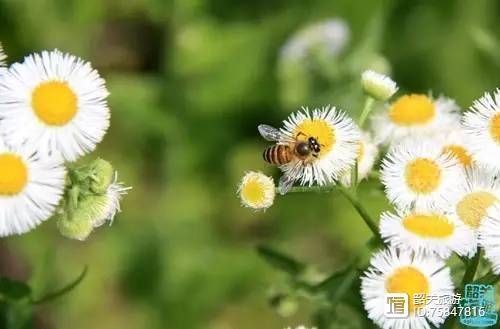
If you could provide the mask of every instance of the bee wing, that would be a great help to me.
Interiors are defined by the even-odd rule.
[[[281,195],[285,195],[288,191],[289,192],[292,187],[295,180],[294,179],[292,176],[288,175],[286,173],[281,176],[279,181],[278,190]]]
[[[281,133],[278,129],[266,124],[261,124],[258,126],[258,130],[262,137],[268,141],[278,142],[279,141],[281,137]]]

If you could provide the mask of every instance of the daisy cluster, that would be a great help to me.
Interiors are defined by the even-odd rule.
[[[477,261],[483,253],[491,266],[491,274],[500,275],[500,124],[500,90],[486,94],[474,102],[468,111],[463,112],[454,100],[443,96],[435,97],[430,94],[407,94],[391,99],[398,89],[396,83],[384,75],[374,72],[364,72],[361,79],[361,85],[367,96],[366,105],[357,123],[344,112],[332,106],[311,110],[305,108],[289,116],[280,128],[260,124],[258,131],[265,139],[274,143],[263,152],[264,160],[279,167],[282,174],[276,189],[272,178],[260,173],[248,173],[239,186],[240,199],[243,205],[255,209],[265,209],[271,206],[277,192],[284,195],[288,192],[345,186],[354,191],[351,200],[362,203],[357,197],[356,187],[362,179],[372,175],[380,180],[393,210],[381,213],[379,226],[371,230],[382,240],[385,248],[374,255],[361,280],[361,293],[368,316],[381,328],[428,328],[441,325],[446,319],[446,313],[418,312],[414,294],[450,296],[454,294],[455,288],[447,261],[453,255],[460,257],[468,266],[475,262],[466,260],[475,256]],[[386,293],[406,293],[409,297],[409,316],[403,319],[387,318],[384,314]],[[362,126],[367,116],[372,126],[364,132]],[[384,153],[378,169],[374,168],[379,152]],[[432,301],[419,308],[435,308]],[[379,110],[371,114],[373,103],[378,105]],[[483,261],[483,272],[487,271],[487,264]]]
[[[22,62],[6,66],[6,57],[0,44],[0,237],[25,233],[52,217],[57,217],[58,226],[62,234],[68,237],[84,240],[94,228],[113,218],[120,207],[121,196],[129,189],[116,181],[117,173],[107,161],[98,159],[84,165],[76,164],[77,160],[93,151],[102,140],[109,126],[110,111],[107,102],[108,93],[104,80],[90,64],[74,56],[55,50],[32,54],[24,58]]]
[[[406,94],[385,107],[382,112],[374,116],[372,122],[376,140],[389,150],[382,161],[380,175],[388,198],[395,210],[382,213],[380,221],[380,235],[388,247],[373,257],[369,268],[362,279],[362,294],[369,317],[382,328],[428,328],[442,324],[446,318],[445,314],[422,312],[427,316],[417,316],[417,307],[413,298],[414,294],[452,296],[455,288],[451,279],[451,270],[446,265],[446,260],[455,254],[465,259],[480,255],[483,250],[485,257],[491,264],[491,271],[495,274],[500,274],[500,246],[497,241],[500,236],[500,187],[499,183],[500,163],[497,157],[500,150],[500,90],[491,95],[487,94],[474,102],[469,110],[463,113],[453,100],[443,97],[434,98],[429,95]],[[388,293],[405,293],[409,296],[410,316],[404,319],[391,319],[384,316],[384,296]],[[427,303],[423,308],[437,308],[431,303]]]

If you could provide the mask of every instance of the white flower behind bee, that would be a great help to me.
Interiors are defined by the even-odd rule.
[[[380,224],[380,233],[382,238],[393,247],[403,250],[411,251],[428,255],[434,255],[446,259],[454,252],[461,256],[471,256],[475,254],[477,245],[476,238],[473,230],[461,222],[454,213],[446,213],[439,210],[413,210],[411,211],[397,211],[397,213],[386,212],[381,215]]]
[[[444,261],[438,258],[417,253],[413,253],[388,249],[379,252],[372,257],[369,267],[362,278],[361,290],[364,306],[368,313],[368,317],[383,329],[415,329],[428,328],[432,325],[437,327],[445,321],[446,317],[444,310],[449,308],[450,304],[441,303],[442,298],[429,298],[425,296],[435,296],[440,297],[453,296],[454,288],[450,272]],[[385,316],[385,306],[387,302],[387,293],[403,293],[408,295],[409,316],[404,318],[389,318]],[[416,312],[421,309],[426,316],[420,316]],[[443,309],[442,313],[432,311],[437,309]],[[422,295],[422,300],[417,299],[415,295]]]
[[[495,170],[500,170],[500,89],[497,89],[493,95],[486,93],[480,98],[474,102],[470,110],[465,113],[462,121],[469,146],[474,158],[481,164],[483,164]]]
[[[381,180],[385,187],[387,196],[392,203],[404,210],[410,209],[414,207],[432,209],[446,209],[451,203],[458,191],[465,182],[465,175],[464,170],[457,159],[448,154],[443,154],[442,149],[430,139],[423,139],[417,140],[407,139],[391,149],[382,162]]]
[[[392,145],[390,144],[397,143],[406,138],[420,139],[438,134],[445,130],[458,125],[460,120],[459,113],[459,108],[453,100],[443,97],[433,99],[425,95],[412,94],[402,96],[388,106],[386,110],[373,116],[372,121],[372,126],[375,136],[375,140],[377,144]]]
[[[372,170],[379,151],[377,145],[373,141],[371,136],[367,133],[362,133],[362,137],[358,143],[358,150],[356,159],[358,164],[358,181],[362,180],[368,177],[368,176]],[[350,168],[341,175],[340,180],[343,185],[348,186],[351,184],[351,174],[352,168]]]
[[[0,138],[0,237],[24,233],[29,231],[53,215],[63,193],[65,176],[65,169],[61,161],[51,158],[41,156],[32,149],[25,146],[13,148],[7,146]]]
[[[242,179],[238,188],[238,192],[241,202],[245,207],[252,208],[256,210],[264,210],[272,206],[275,198],[275,187],[273,179],[259,172],[248,172]]]
[[[17,146],[26,144],[34,146],[38,151],[44,155],[60,154],[66,161],[73,161],[93,150],[102,139],[108,129],[110,113],[106,101],[108,94],[104,81],[89,63],[71,55],[55,50],[50,52],[44,52],[26,57],[23,63],[15,63],[7,69],[0,80],[0,125],[3,136],[7,144]]]
[[[397,84],[389,77],[385,75],[371,70],[368,70],[363,72],[361,76],[361,80],[362,86],[365,92],[370,96],[378,100],[382,101],[386,101],[396,93],[398,89]]]
[[[280,167],[285,175],[294,181],[298,181],[302,185],[310,185],[316,184],[321,185],[334,184],[339,178],[342,173],[353,165],[358,152],[361,134],[355,123],[343,112],[338,110],[334,107],[327,106],[321,109],[316,109],[311,112],[306,108],[301,111],[292,114],[284,122],[284,126],[281,130],[282,134],[282,143],[288,144],[293,149],[296,141],[305,141],[311,136],[320,144],[320,151],[316,157],[312,156],[305,160],[294,158],[291,162]]]

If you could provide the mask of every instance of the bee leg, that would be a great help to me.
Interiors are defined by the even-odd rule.
[[[296,140],[299,136],[302,136],[300,135],[307,137],[307,135],[302,132],[299,131],[296,136]]]

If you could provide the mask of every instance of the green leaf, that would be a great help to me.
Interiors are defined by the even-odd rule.
[[[23,282],[14,280],[4,277],[0,277],[0,300],[19,300],[31,296],[31,289],[28,285]]]
[[[22,302],[17,301],[9,303],[0,302],[0,328],[13,329],[29,329],[33,328],[32,305],[26,300]]]
[[[258,254],[270,265],[275,268],[285,272],[291,275],[297,275],[303,271],[306,266],[298,261],[294,259],[289,256],[265,246],[258,246],[257,249]]]
[[[485,284],[494,285],[498,282],[500,281],[500,275],[494,274],[493,272],[489,272],[483,276],[475,281],[475,283]]]
[[[88,268],[86,265],[81,273],[75,280],[64,287],[56,291],[49,293],[44,296],[39,298],[32,301],[32,304],[40,304],[52,301],[68,293],[78,286],[83,280],[85,277],[87,273]]]

